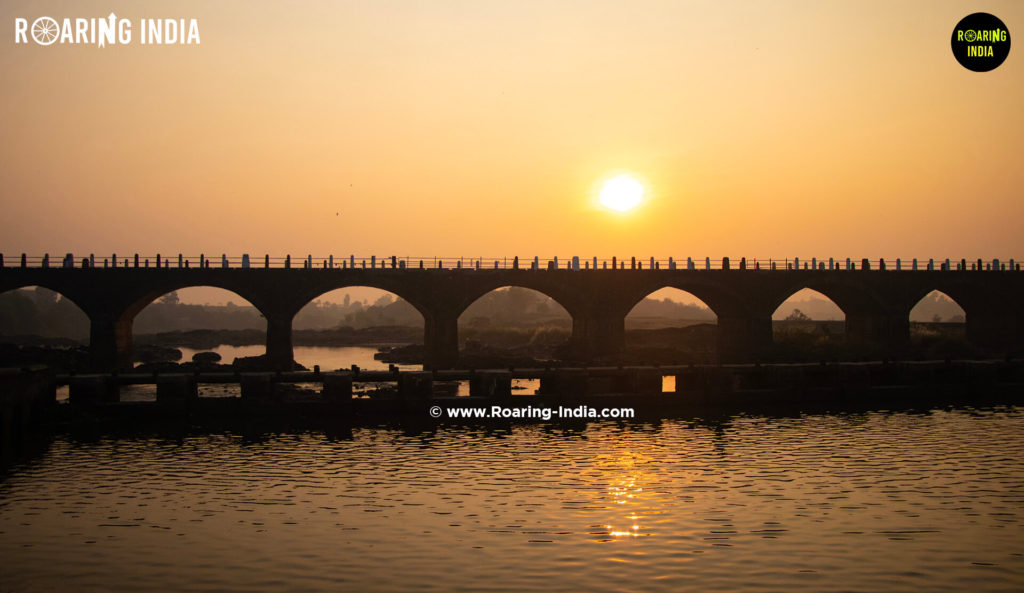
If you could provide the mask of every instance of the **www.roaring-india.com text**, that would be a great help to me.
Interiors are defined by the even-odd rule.
[[[433,406],[428,410],[431,417],[438,418],[443,417],[457,419],[534,419],[547,421],[553,418],[560,419],[623,419],[634,418],[635,413],[633,408],[597,408],[582,405],[573,407],[537,407],[533,406],[515,407],[492,406],[488,407],[457,407],[443,408],[439,406]]]

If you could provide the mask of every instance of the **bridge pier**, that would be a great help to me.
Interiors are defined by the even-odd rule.
[[[624,348],[625,342],[625,314],[613,313],[608,315],[592,314],[581,314],[573,315],[572,335],[570,344],[572,355],[575,359],[588,362],[613,359],[620,355]]]
[[[452,369],[457,366],[459,356],[458,343],[458,333],[457,316],[447,315],[439,315],[425,318],[424,339],[424,368],[430,370]]]
[[[292,337],[291,316],[286,319],[281,316],[275,316],[267,315],[267,334],[266,355],[268,364],[272,370],[293,370],[294,362],[294,357]]]
[[[89,348],[92,367],[96,370],[107,371],[131,369],[133,365],[131,319],[121,319],[114,321],[91,318],[90,329],[90,343]]]
[[[1019,313],[1013,316],[1001,315],[998,309],[994,308],[988,311],[968,311],[966,318],[966,335],[968,342],[986,351],[990,354],[999,356],[1017,353],[1022,350],[1024,337],[1020,334],[1024,329],[1024,314]]]
[[[770,314],[762,316],[727,316],[723,315],[719,317],[717,325],[717,346],[719,362],[749,362],[762,360],[769,354],[772,344],[772,320]]]
[[[865,345],[878,350],[878,354],[884,356],[896,356],[907,351],[910,341],[910,326],[908,314],[896,314],[873,312],[863,312],[854,311],[846,313],[846,334],[848,343]]]

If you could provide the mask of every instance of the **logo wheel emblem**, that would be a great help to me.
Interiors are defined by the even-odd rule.
[[[49,17],[40,17],[33,22],[32,27],[32,36],[36,43],[46,46],[55,42],[58,36],[59,29],[58,24],[55,20]]]

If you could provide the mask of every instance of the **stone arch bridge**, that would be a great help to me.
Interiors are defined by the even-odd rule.
[[[0,292],[36,285],[57,291],[80,307],[91,321],[90,350],[97,371],[131,367],[133,318],[146,306],[169,291],[204,285],[228,290],[251,302],[267,320],[267,357],[274,368],[289,368],[292,360],[292,320],[301,308],[326,292],[358,285],[386,290],[406,300],[424,316],[426,368],[451,368],[458,364],[458,317],[472,302],[492,290],[508,286],[526,287],[547,295],[564,307],[572,317],[572,352],[582,362],[613,361],[624,345],[624,319],[635,304],[659,288],[672,287],[687,291],[699,298],[718,315],[718,357],[723,362],[752,362],[769,359],[772,342],[772,314],[781,303],[800,289],[811,288],[831,298],[845,313],[847,338],[873,346],[879,357],[898,357],[909,342],[909,313],[918,301],[935,289],[953,298],[966,312],[967,340],[999,357],[1020,350],[1024,341],[1024,275],[1014,269],[949,270],[831,269],[520,269],[312,268],[28,267],[0,267]]]

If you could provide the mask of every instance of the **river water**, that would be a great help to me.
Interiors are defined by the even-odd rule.
[[[195,591],[199,592],[360,591],[888,591],[1022,591],[1024,581],[1024,409],[997,408],[766,417],[739,415],[715,420],[677,419],[655,423],[517,424],[489,428],[432,424],[404,428],[383,426],[344,431],[241,434],[230,432],[163,433],[82,437],[58,434],[40,454],[9,469],[0,482],[0,591]]]
[[[364,346],[342,347],[317,347],[302,346],[294,348],[294,360],[311,370],[318,365],[324,372],[342,369],[350,369],[354,364],[363,370],[387,370],[390,364],[375,359],[378,348]],[[220,345],[207,351],[178,347],[182,354],[181,362],[191,361],[194,354],[201,352],[215,352],[221,356],[222,363],[229,364],[236,358],[264,355],[266,347],[253,345],[241,346]],[[124,385],[120,387],[120,401],[156,401],[156,386],[152,384],[138,385]],[[200,383],[198,389],[200,397],[240,397],[240,388],[238,384],[214,384]],[[512,379],[512,387],[517,393],[528,394],[535,393],[539,387],[540,379]],[[456,394],[467,397],[470,393],[469,381],[460,381],[454,388]],[[355,392],[372,391],[382,384],[357,382],[354,386]],[[65,385],[57,389],[58,402],[67,402],[69,397],[69,387]],[[401,370],[422,370],[422,364],[395,364]]]
[[[343,347],[322,347],[298,346],[293,348],[294,360],[311,370],[317,365],[324,371],[348,369],[354,364],[365,370],[387,370],[388,363],[373,359],[378,350],[376,348],[363,346]],[[231,364],[235,358],[264,355],[267,349],[262,345],[234,346],[220,345],[215,348],[202,351],[211,351],[220,354],[222,363]],[[178,347],[182,354],[181,362],[191,361],[194,354],[201,351],[182,347]],[[423,365],[413,365],[399,364],[398,368],[420,370]]]

